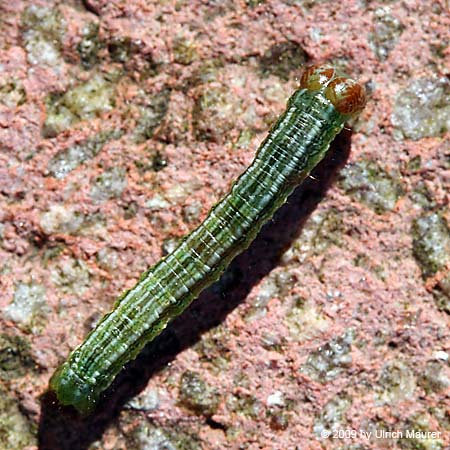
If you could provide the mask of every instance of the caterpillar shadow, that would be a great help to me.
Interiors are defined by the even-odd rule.
[[[317,167],[312,174],[289,198],[288,202],[279,209],[272,221],[265,225],[258,236],[248,249],[234,260],[219,281],[202,293],[198,299],[190,305],[182,315],[171,322],[164,332],[147,346],[136,359],[128,364],[105,393],[95,412],[88,417],[81,417],[72,409],[59,406],[51,392],[44,394],[41,399],[41,418],[39,426],[39,450],[85,450],[94,442],[100,439],[105,430],[118,416],[125,403],[143,390],[152,376],[161,370],[183,350],[190,347],[198,341],[203,333],[220,324],[228,314],[244,301],[252,287],[276,267],[284,251],[300,233],[304,224],[335,180],[340,170],[347,160],[350,152],[351,131],[345,129],[334,141],[327,156]]]

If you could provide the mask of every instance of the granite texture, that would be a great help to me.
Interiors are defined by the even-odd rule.
[[[318,449],[361,450],[383,448],[437,450],[450,448],[450,208],[450,14],[448,1],[291,0],[279,1],[23,1],[0,1],[0,137],[0,440],[2,449],[94,450],[143,449]],[[180,238],[196,226],[250,162],[257,147],[295,87],[304,64],[328,61],[365,83],[371,99],[360,117],[337,139],[328,158],[291,198],[245,254],[237,258],[218,283],[208,290],[119,376],[94,415],[84,418],[58,406],[46,388],[53,371],[111,307],[117,295],[134,284],[140,273],[172,249]]]

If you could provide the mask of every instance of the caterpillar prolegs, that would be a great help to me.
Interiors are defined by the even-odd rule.
[[[135,358],[142,348],[165,328],[169,321],[178,315],[208,286],[218,279],[233,258],[247,248],[263,225],[286,200],[295,187],[302,182],[325,155],[332,141],[342,129],[347,119],[361,111],[366,101],[365,91],[361,84],[347,77],[339,75],[333,66],[321,65],[308,68],[302,76],[299,89],[295,91],[289,100],[286,108],[260,146],[252,163],[233,184],[228,194],[212,208],[205,220],[193,231],[184,238],[174,251],[145,272],[134,287],[124,293],[116,302],[111,312],[105,315],[81,345],[76,348],[51,377],[50,387],[63,405],[72,405],[83,414],[93,409],[100,395],[111,383],[124,364]]]

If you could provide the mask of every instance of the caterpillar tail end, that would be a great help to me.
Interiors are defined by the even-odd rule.
[[[61,404],[65,406],[72,406],[83,416],[89,415],[95,407],[98,401],[98,396],[91,385],[80,378],[73,370],[68,362],[64,362],[55,372],[51,378],[49,384],[50,390],[54,391],[59,402]]]

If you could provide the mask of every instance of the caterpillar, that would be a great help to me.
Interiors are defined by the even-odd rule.
[[[102,393],[110,384],[125,364],[136,357],[143,347],[154,338],[199,295],[201,291],[218,279],[232,259],[248,247],[263,225],[286,200],[295,187],[302,182],[325,155],[331,143],[349,118],[359,113],[365,107],[366,97],[364,87],[359,83],[338,73],[333,66],[326,64],[308,67],[302,75],[299,87],[288,101],[286,109],[273,126],[260,146],[252,163],[233,184],[228,194],[212,208],[205,220],[181,241],[175,250],[145,272],[133,288],[123,293],[110,312],[103,317],[81,345],[74,349],[66,361],[58,368],[50,379],[49,386],[61,404],[74,406],[81,414],[88,414],[93,410]]]

